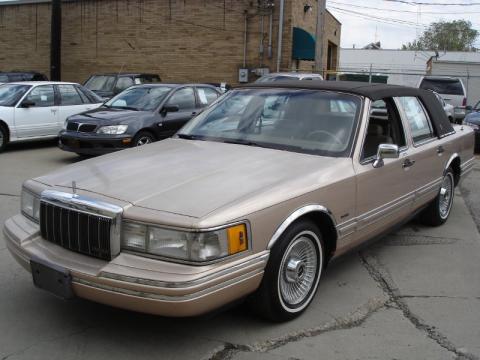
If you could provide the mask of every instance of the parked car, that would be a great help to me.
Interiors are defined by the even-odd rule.
[[[480,102],[479,100],[474,107],[467,107],[467,108],[469,112],[466,116],[463,122],[464,125],[468,125],[469,126],[474,130],[475,134],[475,152],[478,153],[480,152]]]
[[[423,76],[420,81],[418,87],[422,89],[431,90],[439,94],[444,100],[448,104],[452,105],[454,108],[454,119],[456,123],[461,124],[466,114],[467,98],[467,93],[461,78],[440,76]]]
[[[435,91],[431,91],[434,93],[438,100],[441,104],[450,122],[454,123],[454,107],[450,104],[446,103],[444,99],[437,93]]]
[[[229,91],[179,131],[176,137],[136,149],[130,149],[79,163],[23,183],[21,213],[6,221],[4,231],[7,247],[17,261],[32,272],[34,284],[64,298],[75,296],[126,309],[169,316],[189,316],[204,313],[249,295],[255,311],[273,320],[287,320],[298,316],[311,303],[326,265],[331,260],[372,238],[377,237],[420,213],[425,224],[440,225],[446,222],[451,210],[456,186],[473,167],[473,131],[467,127],[452,126],[435,96],[429,91],[389,85],[342,82],[289,82],[254,84]],[[377,116],[371,109],[386,108],[386,116]]]
[[[107,73],[105,74],[100,74],[92,75],[84,84],[85,87],[94,92],[105,100],[107,100],[120,93],[131,86],[135,85],[151,83],[158,83],[162,81],[158,74],[134,73]]]
[[[131,87],[107,102],[102,107],[69,117],[60,135],[59,144],[61,149],[84,155],[98,155],[110,152],[143,145],[172,136],[188,121],[220,96],[220,92],[214,87],[204,84],[151,84]]]
[[[0,152],[4,150],[8,143],[21,141],[53,138],[57,137],[67,117],[81,112],[99,107],[103,103],[99,97],[87,89],[78,84],[63,82],[18,82],[0,85]]]
[[[16,82],[23,81],[48,81],[48,78],[43,74],[37,72],[31,71],[22,72],[18,71],[13,71],[15,72],[0,72],[0,83]]]
[[[319,74],[313,73],[291,72],[281,72],[277,73],[272,73],[264,75],[257,79],[255,83],[271,82],[291,80],[323,80],[323,77]]]

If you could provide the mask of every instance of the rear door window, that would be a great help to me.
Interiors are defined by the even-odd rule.
[[[84,102],[79,94],[76,89],[74,85],[58,85],[57,84],[60,95],[61,103],[62,106],[82,105]]]
[[[216,91],[210,88],[202,87],[198,87],[197,89],[198,97],[201,107],[203,107],[207,106],[217,99],[219,95]]]
[[[463,87],[459,79],[432,79],[424,78],[421,83],[420,86],[421,89],[431,90],[436,92],[440,94],[457,95],[464,95]]]
[[[409,125],[414,143],[417,144],[420,142],[434,137],[433,127],[427,114],[422,104],[418,98],[414,97],[399,97],[399,103],[401,107]]]

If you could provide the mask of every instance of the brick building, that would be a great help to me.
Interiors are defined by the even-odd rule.
[[[312,49],[317,21],[317,0],[284,0],[284,15],[281,58],[277,58],[279,26],[280,0],[64,0],[62,4],[62,80],[84,82],[91,73],[133,71],[158,73],[164,81],[187,82],[221,82],[238,83],[239,68],[249,68],[249,82],[255,79],[255,69],[263,69],[287,71],[298,68],[309,71],[313,69]],[[51,2],[44,0],[18,0],[0,4],[0,70],[35,70],[50,75],[50,36]],[[340,43],[341,24],[327,11],[324,41],[324,64],[328,64],[328,69],[336,69],[338,62],[338,47]],[[301,34],[300,38],[294,37],[295,30]]]

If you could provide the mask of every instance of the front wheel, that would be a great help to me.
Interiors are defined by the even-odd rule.
[[[254,311],[265,318],[275,321],[287,321],[300,315],[310,304],[316,292],[324,263],[324,247],[321,234],[318,228],[312,221],[302,220],[291,225],[280,238],[271,251],[270,258],[260,287],[253,296],[250,303]]]
[[[134,137],[133,142],[133,144],[131,144],[135,147],[146,145],[154,142],[155,140],[154,136],[150,133],[145,131],[141,131]]]
[[[455,187],[453,170],[450,167],[444,174],[439,192],[436,197],[421,214],[420,219],[422,223],[432,226],[438,226],[444,224],[448,219],[453,203]]]
[[[0,124],[0,152],[2,152],[6,147],[8,140],[8,136],[6,131],[4,127]]]

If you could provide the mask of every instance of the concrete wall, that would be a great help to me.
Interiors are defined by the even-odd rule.
[[[268,58],[268,16],[263,16],[264,24],[262,32],[261,25],[262,13],[257,10],[257,1],[217,0],[77,0],[63,3],[62,33],[62,80],[84,82],[91,73],[106,72],[133,71],[158,73],[164,81],[189,82],[225,82],[236,83],[238,79],[238,69],[243,66],[244,30],[244,13],[248,12],[247,49],[246,64],[248,68],[267,67],[272,71],[276,70],[279,6],[279,0],[276,1],[273,15],[272,58]],[[0,70],[25,69],[39,71],[49,75],[50,4],[46,3],[0,6]],[[299,0],[286,0],[281,70],[291,70],[292,28],[300,8],[303,13],[303,2]],[[302,22],[302,26],[309,29],[315,28],[316,16],[309,14]],[[260,42],[263,37],[264,53],[260,54]]]

